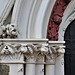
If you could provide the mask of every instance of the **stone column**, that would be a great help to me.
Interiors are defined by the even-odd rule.
[[[50,64],[46,64],[46,75],[55,75],[55,59],[57,55],[56,54],[56,50],[51,50],[53,49],[49,48],[49,52],[46,56],[46,63],[48,63]]]
[[[11,45],[3,45],[3,47],[0,53],[0,60],[1,58],[0,63],[7,64],[9,67],[9,75],[23,75],[24,73],[23,69],[24,71],[24,68],[22,63],[24,62],[24,58],[23,54],[21,50],[21,46],[20,48],[19,46],[20,50],[16,50],[16,47],[14,47]]]
[[[25,73],[26,71],[25,75],[35,75],[35,66],[37,53],[36,52],[36,46],[32,44],[28,44],[27,46],[28,52],[25,54],[26,60],[25,62],[27,62],[26,66],[26,70]]]
[[[26,62],[30,63],[29,65],[28,63],[27,65],[26,63],[26,74],[27,75],[44,75],[44,63],[43,65],[44,61],[45,54],[49,53],[48,52],[48,48],[45,47],[45,45],[39,44],[32,45],[34,44],[30,45],[28,45],[28,52],[29,50],[28,54],[25,55],[27,59],[27,61]],[[31,63],[33,63],[35,64],[32,64]],[[36,65],[36,69],[35,67]],[[47,45],[46,44],[46,46],[47,46]],[[31,72],[32,72],[32,73],[31,74]]]
[[[46,66],[46,75],[55,75],[55,63],[54,65],[55,62],[56,61],[52,59],[50,60],[45,61],[48,63],[52,63],[47,65]]]
[[[25,61],[29,63],[30,64],[26,64],[26,72],[25,70],[26,74],[27,75],[35,75],[35,64],[32,64],[36,62],[36,58],[33,56],[32,56]]]
[[[37,64],[36,67],[36,75],[44,75],[44,64]],[[37,62],[42,63],[44,62],[44,56],[38,56],[37,61]]]
[[[45,57],[47,53],[48,55],[48,45],[47,44],[45,45],[41,45],[38,49],[39,53],[37,57],[37,62],[41,63],[42,64],[37,64],[36,67],[36,75],[44,75],[45,71],[45,68],[43,63],[45,62]]]
[[[60,74],[58,75],[64,75],[64,54],[65,52],[64,47],[60,47],[58,51],[59,53],[58,52],[58,57],[56,59],[56,75]],[[58,72],[59,72],[59,73],[58,74]]]
[[[42,41],[38,40],[30,40],[32,41],[28,40],[18,40],[14,39],[16,40],[12,39],[14,40],[8,39],[10,40],[0,40],[0,45],[1,43],[0,48],[0,63],[5,64],[8,66],[9,66],[9,75],[24,75],[24,69],[24,64],[26,64],[26,68],[25,72],[26,74],[25,75],[36,75],[36,74],[35,72],[39,73],[38,74],[37,75],[41,74],[40,75],[44,75],[44,70],[44,64],[40,65],[38,64],[36,68],[36,65],[37,64],[36,60],[39,54],[41,58],[41,59],[37,61],[39,62],[44,61],[44,57],[47,52],[48,54],[48,50],[47,50],[44,48],[47,44],[48,46],[47,41],[48,40],[40,40]],[[26,60],[23,58],[26,57]],[[42,73],[39,72],[42,71],[43,71]]]
[[[12,58],[12,59],[9,60],[11,61],[7,61],[5,62],[10,64],[8,64],[9,68],[9,75],[24,75],[24,68],[22,63],[24,62],[23,59],[24,61],[23,56],[20,57],[21,59],[21,61],[18,57],[17,60],[15,54]],[[16,55],[19,56],[19,55],[20,54]],[[14,56],[15,59],[13,59]],[[22,57],[23,58],[21,58],[21,57]]]
[[[9,75],[23,75],[23,65],[19,64],[10,64],[9,66],[10,68]]]
[[[65,49],[64,51],[65,46],[63,44],[66,42],[62,41],[50,41],[49,44],[48,48],[49,46],[49,54],[47,55],[48,59],[47,57],[48,60],[46,61],[51,63],[52,62],[56,63],[53,65],[47,65],[46,68],[46,75],[64,75],[64,57]],[[50,60],[49,61],[49,59],[50,59]]]

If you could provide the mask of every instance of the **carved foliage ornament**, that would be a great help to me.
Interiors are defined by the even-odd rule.
[[[4,26],[6,25],[1,25],[0,28],[0,38],[16,38],[17,36],[17,29],[15,25],[13,24],[7,24],[9,25]]]
[[[29,44],[25,45],[19,44],[4,44],[0,45],[0,56],[11,56],[12,57],[17,54],[18,56],[19,54],[22,55],[23,54],[27,59],[31,58],[35,58],[33,57],[37,58],[42,56],[46,56],[48,60],[49,59],[54,59],[59,55],[66,53],[65,52],[64,48],[66,47],[62,46],[54,46],[48,47],[48,45],[45,46],[41,44]]]
[[[0,0],[0,38],[16,38],[17,36],[17,31],[15,25],[11,24],[5,25],[3,25],[9,14],[15,2],[15,0]]]
[[[72,0],[56,0],[56,1],[51,14],[48,25],[47,34],[47,38],[51,41],[57,41],[58,40],[58,36],[59,26],[62,20],[63,14],[66,8],[70,2]]]

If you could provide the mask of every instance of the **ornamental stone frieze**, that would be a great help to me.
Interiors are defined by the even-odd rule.
[[[40,39],[34,40],[29,39],[31,40],[26,40],[16,39],[18,40],[14,39],[16,40],[12,39],[1,39],[0,42],[0,62],[4,61],[8,61],[9,59],[9,62],[14,61],[20,61],[20,59],[23,63],[24,61],[24,57],[27,59],[35,59],[36,60],[38,59],[42,60],[40,59],[46,56],[47,59],[50,60],[54,59],[61,55],[62,54],[66,53],[65,52],[64,48],[66,47],[62,45],[65,43],[63,42],[49,42],[49,44],[47,39],[38,40]]]

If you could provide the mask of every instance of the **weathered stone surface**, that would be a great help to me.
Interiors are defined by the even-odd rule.
[[[9,66],[5,65],[0,65],[0,75],[9,75]]]

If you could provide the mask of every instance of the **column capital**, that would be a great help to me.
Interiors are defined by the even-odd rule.
[[[0,39],[0,59],[2,60],[6,60],[4,61],[9,60],[11,61],[11,59],[16,61],[17,59],[17,61],[25,59],[23,58],[26,57],[26,59],[42,60],[42,58],[46,56],[47,59],[50,60],[54,60],[58,57],[56,56],[60,56],[60,55],[65,53],[65,48],[64,50],[65,46],[63,44],[66,42],[52,41],[48,42],[47,40],[26,40],[16,39],[18,40],[14,39]]]
[[[49,53],[46,55],[47,59],[52,60],[53,59],[54,60],[55,59],[62,54],[66,53],[65,52],[65,51],[64,47],[65,49],[64,43],[66,42],[62,41],[49,41],[49,43],[48,47]]]

